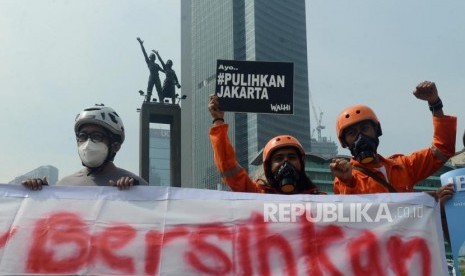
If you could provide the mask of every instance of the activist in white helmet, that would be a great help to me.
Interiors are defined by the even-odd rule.
[[[108,135],[110,139],[110,145],[114,145],[116,142],[120,146],[124,141],[125,137],[124,126],[122,121],[120,117],[112,108],[104,106],[97,106],[90,107],[83,110],[76,116],[75,121],[74,130],[76,134],[76,137],[78,137],[80,129],[83,125],[90,124],[98,125],[102,127],[106,130]],[[113,161],[117,151],[109,151],[107,157],[102,165],[109,161]],[[92,168],[92,166],[85,164],[83,159],[83,164],[88,167]]]
[[[133,185],[148,185],[147,182],[138,176],[124,169],[116,167],[113,161],[116,155],[125,139],[124,125],[120,117],[112,108],[101,105],[95,105],[81,111],[75,118],[74,126],[79,156],[84,167],[76,173],[65,177],[58,181],[57,186],[81,185],[84,186],[115,186],[119,189],[127,189]],[[47,179],[35,178],[37,179],[29,179],[22,182],[24,186],[32,190],[40,190],[42,186],[48,184]]]

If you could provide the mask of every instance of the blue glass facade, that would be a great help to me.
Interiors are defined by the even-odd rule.
[[[170,173],[170,129],[163,129],[150,126],[149,151],[149,184],[159,186],[171,186]]]

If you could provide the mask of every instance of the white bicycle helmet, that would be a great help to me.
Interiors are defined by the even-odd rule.
[[[87,124],[95,124],[100,126],[106,129],[116,136],[118,142],[122,144],[125,138],[124,126],[122,121],[118,114],[110,107],[95,105],[97,106],[90,107],[83,110],[76,116],[74,129],[77,134],[82,125]]]

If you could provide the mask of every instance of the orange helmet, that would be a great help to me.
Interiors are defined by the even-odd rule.
[[[357,105],[348,107],[341,112],[337,119],[336,125],[336,129],[337,135],[342,147],[348,147],[343,138],[343,133],[346,128],[354,124],[358,123],[362,121],[369,120],[373,122],[377,127],[377,137],[381,136],[382,132],[379,120],[374,112],[370,107],[363,105]]]
[[[273,138],[267,143],[264,149],[263,154],[263,164],[266,165],[271,157],[272,152],[279,148],[286,147],[292,147],[296,148],[301,156],[302,160],[305,156],[305,152],[300,142],[295,138],[289,135],[281,135]]]

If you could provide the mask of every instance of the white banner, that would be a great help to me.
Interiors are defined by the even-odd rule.
[[[180,188],[154,187],[135,187],[128,191],[119,191],[112,187],[46,187],[41,191],[29,191],[21,186],[0,184],[0,275],[38,274],[119,275],[416,275],[446,275],[447,271],[438,204],[428,195],[421,193],[348,196],[277,195],[238,193]]]

